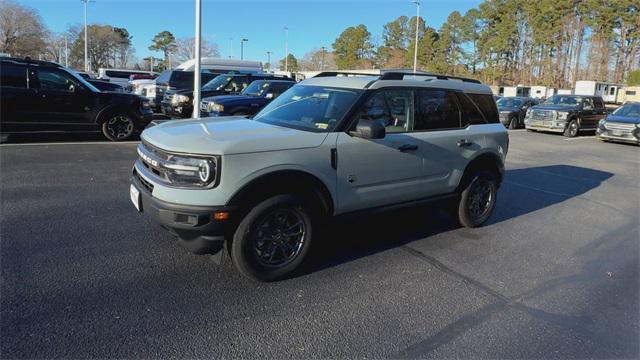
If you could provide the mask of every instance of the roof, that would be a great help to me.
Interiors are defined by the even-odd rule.
[[[44,66],[58,67],[62,67],[63,66],[54,62],[38,60],[34,60],[27,57],[27,58],[4,57],[0,57],[0,61],[5,62],[10,62],[24,64],[34,64]]]
[[[316,86],[321,86],[362,90],[367,89],[377,89],[387,87],[411,87],[442,88],[474,93],[492,94],[491,89],[486,85],[478,83],[474,80],[454,77],[449,77],[443,75],[420,73],[414,75],[413,73],[405,73],[387,72],[388,76],[382,75],[370,75],[335,73],[327,73],[323,76],[311,78],[300,82],[301,85]],[[406,78],[395,76],[399,74],[406,76]],[[389,80],[385,79],[386,76]]]

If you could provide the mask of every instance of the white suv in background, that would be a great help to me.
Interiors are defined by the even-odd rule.
[[[244,274],[257,280],[270,281],[289,276],[304,260],[317,238],[318,227],[324,219],[364,211],[389,209],[446,199],[457,202],[456,216],[464,227],[475,227],[487,222],[495,206],[509,143],[507,131],[501,124],[490,88],[475,80],[431,74],[388,71],[376,76],[326,72],[293,86],[251,119],[242,117],[210,118],[165,123],[144,130],[131,180],[130,196],[137,209],[146,213],[179,238],[180,242],[196,254],[228,251],[234,264]]]

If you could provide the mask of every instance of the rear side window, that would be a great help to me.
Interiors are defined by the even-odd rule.
[[[0,71],[0,84],[2,87],[27,88],[27,72],[26,67],[17,65],[2,64]]]
[[[415,121],[413,129],[417,131],[422,130],[453,129],[461,127],[460,114],[457,102],[456,95],[450,91],[435,89],[421,89],[417,91],[417,98],[415,112]]]
[[[602,99],[600,98],[594,98],[593,101],[596,108],[603,108],[605,107]]]
[[[487,123],[499,123],[499,117],[496,103],[492,95],[488,94],[467,94],[472,101],[477,105],[486,120]]]
[[[461,107],[462,113],[461,127],[466,127],[467,125],[486,124],[486,122],[483,116],[478,109],[478,107],[463,93],[456,93]]]

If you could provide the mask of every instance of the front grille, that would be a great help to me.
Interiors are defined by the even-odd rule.
[[[175,95],[171,94],[165,94],[163,98],[163,101],[169,102],[173,102],[172,101]]]
[[[636,126],[635,124],[622,123],[610,122],[605,122],[605,128],[608,130],[615,131],[623,133],[631,133],[635,130]]]
[[[147,90],[146,88],[142,88],[141,92],[141,96],[146,97],[147,95]]]
[[[551,121],[555,120],[556,112],[552,110],[532,110],[531,115],[531,120],[536,121]]]
[[[134,170],[134,175],[145,189],[146,189],[151,193],[153,192],[154,186],[154,185],[147,181],[141,176],[140,176],[138,172]]]
[[[208,111],[208,107],[209,103],[208,102],[202,101],[200,105],[200,109],[203,111],[209,112]]]

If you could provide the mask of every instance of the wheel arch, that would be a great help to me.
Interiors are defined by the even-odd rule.
[[[465,168],[459,184],[456,190],[459,194],[463,190],[468,182],[472,180],[471,177],[474,172],[479,169],[485,169],[491,171],[496,177],[496,179],[499,187],[503,179],[505,170],[504,168],[504,164],[499,155],[493,152],[485,152],[478,155],[469,162]]]
[[[120,112],[125,113],[130,116],[131,116],[135,123],[137,119],[134,113],[127,106],[118,104],[113,104],[105,107],[98,111],[94,120],[96,124],[100,125],[106,120],[106,116],[111,113]]]
[[[326,184],[316,176],[306,171],[290,169],[292,170],[277,170],[261,175],[245,184],[231,196],[226,205],[242,208],[246,208],[277,194],[290,193],[301,195],[307,200],[313,201],[320,206],[319,210],[324,214],[329,215],[333,214],[335,206],[333,197]]]

